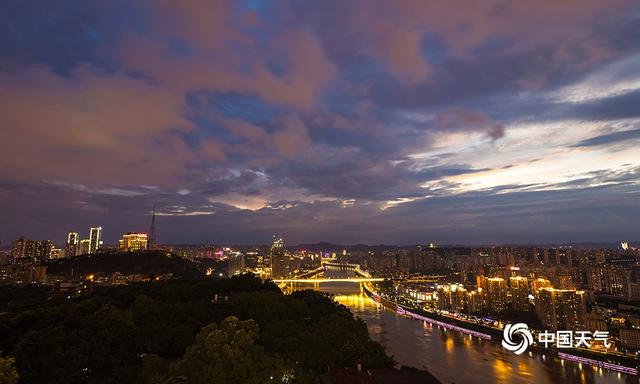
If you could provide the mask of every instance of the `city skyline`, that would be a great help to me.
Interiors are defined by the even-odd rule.
[[[413,243],[339,243],[324,241],[297,243],[286,243],[285,248],[298,248],[308,246],[313,248],[324,245],[332,249],[336,247],[351,248],[356,247],[377,247],[404,248],[416,246],[430,248],[438,248],[473,247],[479,248],[496,247],[514,247],[565,248],[575,247],[579,249],[602,248],[637,249],[640,241],[624,239],[620,241],[605,241],[599,242],[595,241],[573,242],[568,241],[539,243],[511,243],[507,242],[499,243],[464,243],[460,242],[446,243],[435,243],[429,240]],[[63,248],[70,245],[77,246],[86,241],[88,247],[94,230],[98,230],[99,248],[105,247],[109,250],[128,248],[122,246],[123,239],[130,237],[137,240],[140,236],[144,237],[145,246],[140,249],[146,249],[147,238],[151,231],[127,231],[107,236],[107,238],[115,238],[115,242],[104,242],[103,227],[88,227],[88,238],[82,239],[82,235],[74,230],[69,231],[63,236],[57,236],[53,238],[31,237],[21,235],[9,243],[0,243],[0,249],[10,249],[12,242],[23,240],[37,242],[48,241],[54,246],[58,245]],[[167,246],[216,246],[220,247],[227,246],[272,246],[272,241],[277,237],[283,241],[283,234],[275,233],[271,237],[255,242],[228,243],[211,241],[198,243],[166,243],[156,244],[161,248]],[[86,253],[95,253],[98,249],[91,249]],[[136,245],[136,249],[141,248]]]
[[[249,1],[111,2],[4,2],[0,11],[0,81],[0,241],[4,247],[21,236],[32,239],[54,239],[62,245],[69,231],[103,226],[105,243],[114,244],[127,232],[148,233],[155,203],[158,241],[167,244],[266,244],[274,233],[282,233],[288,244],[327,242],[338,244],[551,244],[638,241],[640,209],[640,108],[640,9],[634,1],[505,2],[482,0],[463,6],[437,2],[263,2]]]

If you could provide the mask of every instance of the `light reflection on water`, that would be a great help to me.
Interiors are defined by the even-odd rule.
[[[316,289],[334,294],[336,300],[350,309],[355,315],[366,322],[371,336],[375,340],[381,342],[399,364],[426,369],[438,378],[444,383],[537,383],[639,383],[638,378],[588,366],[580,368],[577,364],[549,357],[543,358],[537,354],[517,356],[505,350],[497,343],[480,339],[402,316],[386,309],[366,296],[360,285],[353,283],[324,283],[315,286],[308,284],[299,284],[293,289]]]

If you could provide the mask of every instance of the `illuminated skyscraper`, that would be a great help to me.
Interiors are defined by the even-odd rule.
[[[583,330],[586,325],[586,316],[585,291],[567,290],[563,290],[551,288],[542,288],[539,292],[539,296],[536,302],[536,312],[541,321],[552,330]]]
[[[629,279],[628,272],[624,267],[616,265],[604,265],[604,277],[602,289],[607,293],[613,295],[621,297],[625,296],[625,293]]]
[[[52,241],[48,240],[37,241],[21,238],[13,242],[12,247],[11,253],[13,258],[35,258],[41,261],[45,261],[49,257],[49,253],[53,247]]]
[[[280,252],[284,252],[284,244],[283,239],[280,235],[276,234],[273,237],[272,245],[271,248],[271,252],[274,253]]]
[[[507,290],[506,281],[502,278],[488,278],[488,287],[487,296],[490,309],[495,313],[499,313],[504,311],[507,307]]]
[[[102,243],[101,239],[101,235],[102,227],[93,227],[90,229],[89,244],[89,249],[88,253],[93,254],[97,253]]]
[[[565,289],[569,290],[576,289],[576,287],[573,281],[573,277],[570,274],[566,273],[562,273],[557,276],[558,282],[558,287],[561,289]]]
[[[493,313],[500,313],[507,309],[507,288],[506,281],[502,278],[496,277],[492,278],[488,278],[484,276],[477,276],[477,282],[478,290],[482,297],[486,307],[488,307]]]
[[[286,277],[288,277],[290,273],[288,258],[285,253],[284,247],[284,243],[282,237],[277,234],[273,236],[273,240],[270,252],[271,264],[271,278],[276,279]]]
[[[466,297],[466,308],[469,313],[476,313],[481,311],[484,309],[484,305],[480,291],[469,291]]]
[[[467,292],[461,285],[455,284],[450,284],[452,285],[439,286],[437,290],[438,300],[438,304],[439,308],[444,309],[458,311],[463,311],[466,301]]]
[[[570,290],[561,291],[561,307],[564,314],[564,321],[567,329],[578,330],[584,329],[586,322],[586,295],[584,291]]]
[[[34,242],[35,244],[34,257],[40,261],[43,262],[48,259],[52,249],[53,249],[53,245],[52,241],[48,240],[42,240]]]
[[[151,221],[147,248],[150,249],[155,249],[156,244],[157,240],[156,235],[156,212],[155,203],[153,206]]]
[[[78,233],[73,231],[68,233],[68,237],[67,242],[65,246],[65,257],[68,257],[67,258],[76,256],[79,252],[79,243],[80,241]]]
[[[230,255],[228,260],[229,262],[229,271],[228,273],[230,277],[234,275],[240,274],[245,272],[245,258],[244,253],[238,252]]]
[[[532,281],[532,291],[535,298],[537,298],[539,293],[539,290],[543,288],[552,288],[552,285],[550,281],[546,279],[542,278],[538,278],[533,280]]]
[[[88,239],[81,239],[79,243],[79,249],[78,254],[81,255],[89,254],[90,246],[90,240]]]
[[[513,309],[520,311],[527,310],[529,309],[529,297],[528,299],[529,291],[528,280],[526,277],[516,276],[509,279],[511,287],[512,305]]]
[[[142,250],[146,250],[148,246],[148,241],[147,234],[143,233],[137,233],[129,232],[123,236],[123,238],[119,240],[119,250],[135,251]]]

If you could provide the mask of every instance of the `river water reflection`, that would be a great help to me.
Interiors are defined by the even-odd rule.
[[[334,294],[336,300],[350,309],[354,315],[365,321],[373,339],[382,343],[399,364],[426,369],[444,383],[617,383],[638,383],[638,377],[618,373],[536,354],[517,356],[505,350],[497,343],[491,341],[483,340],[416,320],[404,317],[386,309],[366,296],[358,283],[345,283],[299,284],[293,289],[315,289]]]

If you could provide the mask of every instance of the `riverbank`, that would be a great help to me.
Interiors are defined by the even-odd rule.
[[[499,344],[502,340],[502,331],[497,329],[477,324],[470,323],[437,314],[432,312],[428,312],[389,300],[378,294],[370,284],[364,284],[364,291],[371,299],[379,303],[387,309],[404,316],[449,329],[481,339],[489,340]],[[610,370],[636,376],[638,375],[639,360],[622,356],[608,355],[603,360],[603,354],[581,349],[565,349],[561,352],[552,348],[545,348],[533,345],[529,347],[530,351],[538,353],[544,356],[549,354],[560,359]]]

